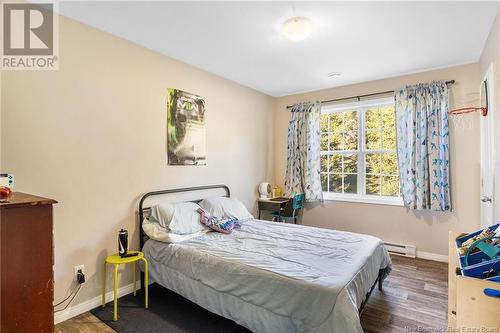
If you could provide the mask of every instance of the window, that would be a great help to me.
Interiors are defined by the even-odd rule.
[[[320,124],[321,134],[321,180],[325,199],[395,204],[401,205],[397,155],[396,150],[396,132],[394,102],[392,98],[365,102],[361,102],[322,107]]]

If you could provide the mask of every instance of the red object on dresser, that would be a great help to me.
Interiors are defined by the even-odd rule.
[[[14,192],[9,202],[0,203],[0,327],[1,333],[18,333],[41,332],[53,333],[54,329],[53,296],[53,204],[58,203],[54,200],[18,192]]]
[[[1,188],[0,186],[0,202],[8,202],[12,194],[12,190],[8,187],[6,187],[2,186]]]

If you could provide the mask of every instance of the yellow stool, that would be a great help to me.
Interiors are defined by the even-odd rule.
[[[130,253],[138,253],[137,256],[121,258],[119,254],[114,254],[107,257],[104,263],[102,278],[103,279],[102,300],[102,307],[105,307],[106,301],[105,302],[106,286],[106,276],[107,264],[114,264],[114,313],[113,320],[116,321],[118,316],[117,315],[117,285],[118,269],[120,264],[133,263],[133,283],[134,297],[136,294],[136,262],[140,260],[144,261],[145,285],[143,286],[145,289],[145,308],[148,309],[148,263],[142,252],[138,251],[127,251]]]

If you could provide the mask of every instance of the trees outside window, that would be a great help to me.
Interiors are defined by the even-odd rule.
[[[323,106],[320,122],[321,138],[321,179],[325,199],[403,204],[400,195],[398,165],[396,150],[396,131],[394,102],[392,98],[379,100],[346,104],[328,105]]]

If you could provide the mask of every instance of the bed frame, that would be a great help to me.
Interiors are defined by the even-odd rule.
[[[225,197],[230,197],[230,188],[226,185],[221,184],[217,185],[213,185],[194,187],[171,189],[148,192],[141,197],[139,204],[139,226],[138,224],[140,235],[140,246],[139,248],[141,251],[145,243],[149,238],[144,232],[142,228],[142,222],[144,217],[148,217],[151,209],[151,207],[144,207],[144,203],[147,198],[154,196],[158,196],[186,192],[206,191],[208,190],[223,189],[225,192]],[[377,278],[362,302],[359,309],[359,313],[361,314],[376,285],[378,284],[378,289],[382,292],[382,282],[388,273],[381,269]],[[144,274],[141,270],[140,274],[141,276],[141,289],[144,285]],[[199,198],[201,199],[189,200],[189,202],[200,203],[204,198]]]

